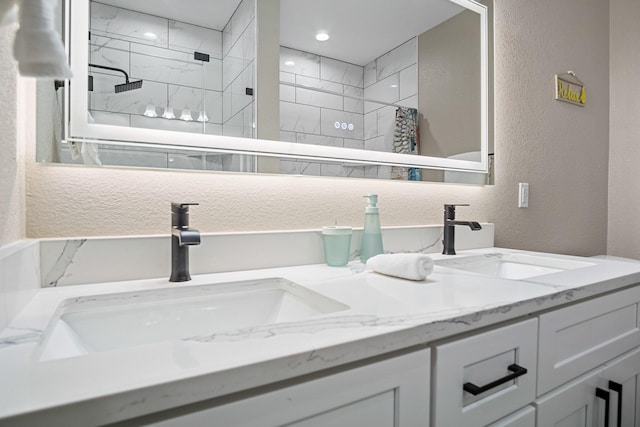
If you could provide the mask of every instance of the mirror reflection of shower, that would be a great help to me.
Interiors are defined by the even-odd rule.
[[[403,118],[417,115],[417,67],[416,38],[410,38],[393,49],[361,65],[284,46],[280,50],[280,140],[292,142],[334,146],[354,149],[418,154],[417,135],[417,121],[410,122]],[[408,168],[393,168],[389,166],[345,165],[331,165],[299,160],[282,160],[280,164],[281,173],[297,173],[368,178],[386,178],[409,179]],[[411,176],[412,180],[420,180],[419,170]]]
[[[210,19],[196,25],[168,17],[156,16],[163,13],[157,9],[143,10],[147,5],[115,0],[103,0],[90,2],[90,37],[89,50],[90,68],[89,109],[96,123],[101,124],[254,138],[254,49],[245,49],[254,43],[254,8],[241,5],[252,1],[246,0],[232,9],[226,22],[213,23],[205,28]],[[121,83],[123,72],[126,82]]]

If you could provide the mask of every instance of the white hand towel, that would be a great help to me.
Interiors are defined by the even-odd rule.
[[[13,24],[13,23],[17,22],[17,5],[15,0],[0,0],[0,27]]]
[[[14,56],[19,64],[19,71],[22,76],[35,77],[47,77],[59,79],[68,79],[73,76],[68,64],[61,38],[55,30],[54,24],[56,0],[22,0],[20,4],[19,18],[20,26],[16,34],[14,45]]]
[[[428,256],[423,254],[409,253],[402,253],[398,254],[382,254],[374,256],[367,261],[366,266],[378,273],[401,278],[418,281],[424,280],[428,275],[432,273],[434,264],[432,259]]]

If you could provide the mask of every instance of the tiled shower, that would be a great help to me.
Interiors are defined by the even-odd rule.
[[[116,72],[90,67],[89,71],[94,83],[93,91],[89,92],[91,113],[97,123],[232,136],[253,137],[253,96],[247,95],[246,88],[253,88],[253,64],[255,57],[255,38],[253,8],[240,6],[222,31],[128,10],[92,1],[91,8],[90,62],[95,64],[123,69],[128,72],[132,80],[142,79],[144,83],[141,89],[125,93],[114,94],[113,85],[122,82],[122,75]]]

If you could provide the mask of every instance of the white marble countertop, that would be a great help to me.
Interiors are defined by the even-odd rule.
[[[553,255],[566,260],[588,260],[593,266],[535,277],[528,280],[505,280],[439,267],[423,282],[412,282],[365,271],[359,262],[343,268],[314,265],[194,276],[192,281],[179,284],[169,283],[166,278],[42,289],[0,336],[0,424],[35,425],[34,420],[47,419],[47,425],[92,425],[114,422],[240,391],[429,342],[640,283],[640,264],[618,260]],[[88,354],[84,356],[40,361],[39,342],[59,304],[66,299],[82,296],[203,285],[274,277],[284,278],[348,305],[349,309],[298,322],[243,329],[232,333],[215,333],[206,339],[173,341]],[[494,247],[480,250],[461,251],[459,255],[496,253]],[[501,248],[501,252],[523,253]],[[445,256],[432,254],[434,260]]]

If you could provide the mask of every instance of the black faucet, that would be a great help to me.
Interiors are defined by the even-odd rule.
[[[189,229],[189,205],[198,205],[198,203],[177,203],[173,202],[171,205],[172,218],[171,245],[172,271],[169,281],[174,282],[180,282],[192,280],[189,273],[189,257],[188,246],[193,245],[199,245],[201,241],[200,231]]]
[[[473,231],[477,231],[482,229],[481,225],[477,222],[471,221],[455,221],[455,206],[470,206],[467,204],[444,204],[444,229],[443,250],[442,254],[449,255],[455,255],[455,225],[461,225],[468,226]]]

